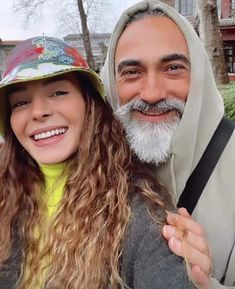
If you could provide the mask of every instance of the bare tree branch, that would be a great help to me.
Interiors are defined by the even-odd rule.
[[[67,31],[68,34],[75,33],[79,33],[82,35],[88,63],[89,63],[90,67],[95,68],[94,60],[90,38],[90,32],[95,33],[98,31],[107,32],[109,25],[107,25],[108,21],[108,16],[112,17],[114,16],[109,12],[104,22],[103,13],[107,5],[108,0],[59,0],[61,1],[53,0],[14,0],[13,11],[19,12],[23,12],[26,27],[33,20],[38,19],[38,16],[42,17],[43,15],[44,9],[55,4],[55,8],[59,6],[61,10],[58,14],[58,19],[61,23],[60,27],[60,31]]]
[[[72,10],[71,11],[67,9],[65,11],[64,9],[60,11],[59,16],[59,21],[60,23],[59,28],[60,32],[62,32],[65,34],[81,34],[80,20],[80,16],[78,11],[76,8],[76,11]]]
[[[42,15],[42,11],[46,2],[48,2],[48,0],[15,0],[13,3],[13,10],[16,12],[23,11],[25,15],[25,23],[29,23],[35,16],[40,15],[40,16]]]

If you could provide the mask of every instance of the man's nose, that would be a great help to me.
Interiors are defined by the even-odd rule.
[[[163,78],[160,74],[155,72],[156,73],[151,73],[147,74],[144,82],[143,83],[141,95],[141,99],[149,103],[155,103],[166,97],[166,83],[165,83]]]
[[[33,97],[33,99],[31,105],[31,115],[34,120],[43,121],[47,118],[52,114],[52,108],[49,101],[47,99],[40,97],[40,95]]]

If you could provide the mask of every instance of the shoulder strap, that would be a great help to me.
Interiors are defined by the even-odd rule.
[[[235,126],[234,122],[224,117],[223,117],[218,126],[204,152],[199,162],[196,167],[187,181],[185,188],[180,197],[178,202],[177,207],[185,207],[191,215],[200,197],[202,192],[206,185],[214,168],[216,165],[223,151],[233,132]]]

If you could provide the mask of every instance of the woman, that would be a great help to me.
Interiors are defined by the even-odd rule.
[[[151,288],[195,288],[188,278],[182,259],[172,254],[160,234],[160,224],[164,223],[167,211],[173,208],[170,194],[164,191],[160,184],[155,183],[131,155],[119,123],[113,118],[112,111],[106,103],[101,83],[97,75],[89,69],[85,61],[75,49],[58,39],[47,37],[37,37],[23,42],[14,49],[6,62],[6,68],[0,88],[0,121],[1,127],[0,132],[5,138],[0,154],[0,189],[0,261],[1,267],[0,288],[25,288],[29,289],[42,288],[70,288],[89,289],[108,288],[112,289],[129,287],[134,289]]]

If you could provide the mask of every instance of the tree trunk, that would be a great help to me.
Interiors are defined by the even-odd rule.
[[[80,16],[82,29],[82,34],[84,45],[85,50],[88,64],[89,64],[90,68],[95,69],[95,63],[92,51],[91,43],[90,39],[90,35],[89,30],[87,24],[87,17],[85,13],[82,0],[77,0],[77,4]]]
[[[223,45],[222,36],[220,31],[218,15],[217,2],[216,0],[197,0],[198,7],[199,29],[199,34],[202,41],[209,56],[213,71],[217,84],[225,84],[229,82],[229,79],[226,65]]]

